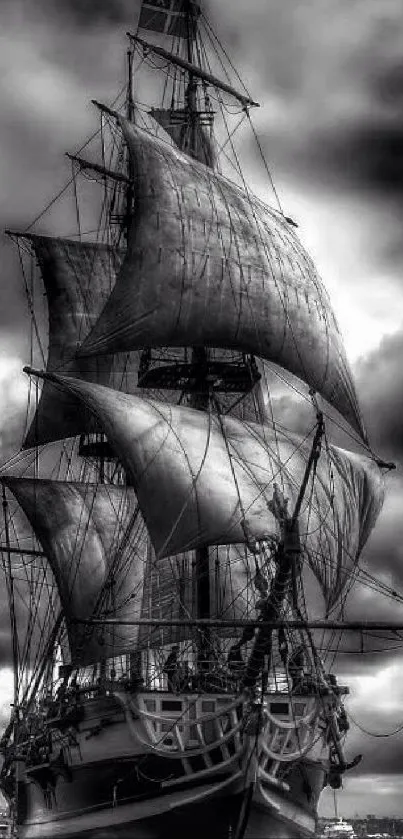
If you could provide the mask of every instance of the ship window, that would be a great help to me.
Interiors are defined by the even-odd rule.
[[[155,700],[145,700],[145,705],[148,712],[155,712],[156,710],[156,704]]]
[[[209,712],[214,712],[215,710],[215,702],[213,701],[202,701],[201,705],[202,709],[202,711]]]
[[[272,714],[283,715],[288,715],[289,711],[289,707],[288,703],[280,702],[274,702],[270,704],[270,711]]]
[[[305,704],[303,703],[295,703],[293,707],[295,715],[300,716],[302,716],[304,714],[305,708]]]
[[[161,703],[161,710],[164,711],[181,711],[182,709],[182,703],[181,701],[173,700],[163,700]]]

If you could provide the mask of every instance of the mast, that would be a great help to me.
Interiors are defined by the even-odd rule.
[[[322,413],[318,413],[318,423],[313,442],[293,514],[289,516],[287,509],[287,501],[276,488],[271,504],[272,512],[281,524],[281,539],[277,552],[277,568],[268,597],[261,609],[261,620],[268,623],[280,620],[289,588],[291,588],[291,602],[293,610],[300,617],[298,589],[298,568],[301,552],[298,518],[304,498],[310,476],[315,476],[316,465],[320,455],[322,438],[324,433],[324,426]],[[249,688],[254,687],[267,659],[266,674],[269,668],[272,652],[272,630],[266,626],[257,631],[252,650],[246,669],[244,680],[244,686]]]
[[[194,564],[196,587],[196,614],[198,619],[205,620],[210,619],[210,599],[211,595],[210,574],[210,560],[209,549],[206,545],[195,550]],[[209,409],[210,394],[207,380],[209,353],[204,347],[193,347],[191,358],[195,384],[195,389],[189,400],[190,405],[198,410],[204,411]],[[193,158],[196,154],[198,119],[197,94],[197,80],[193,72],[189,69],[186,93],[186,101],[189,126],[189,147],[187,151]],[[187,36],[186,41],[187,57],[190,67],[194,62],[194,44],[197,34],[197,23],[192,0],[186,0],[186,24]],[[207,626],[198,634],[198,663],[202,670],[208,670],[211,647],[211,628]]]
[[[130,154],[126,151],[127,159],[127,185],[125,195],[125,215],[124,222],[126,243],[128,239],[132,216],[134,195],[133,182],[133,166]],[[127,51],[127,65],[128,79],[127,94],[126,115],[129,122],[133,122],[134,116],[133,79],[133,50],[130,45]]]
[[[9,609],[11,628],[13,667],[14,689],[14,710],[16,711],[18,707],[18,695],[19,691],[18,680],[19,663],[18,644],[18,636],[15,605],[14,583],[11,562],[10,537],[9,528],[8,509],[8,505],[5,487],[3,484],[2,495],[2,501],[4,520],[5,541],[6,545],[5,551],[7,559],[5,564],[5,570],[6,582],[9,605]]]
[[[162,57],[174,65],[188,72],[192,72],[196,77],[201,79],[216,88],[228,94],[236,99],[244,108],[253,107],[260,107],[258,103],[245,94],[240,92],[230,85],[196,65],[189,65],[189,62],[170,52],[161,47],[151,43],[132,33],[127,32],[127,36],[133,41],[143,47],[143,49],[151,52]]]
[[[102,166],[87,161],[78,156],[68,154],[69,158],[77,162],[82,170],[89,169],[112,179],[123,187],[123,206],[119,220],[121,224],[119,238],[123,234],[127,246],[133,211],[134,193],[134,179],[133,166],[130,155],[126,149],[125,169],[124,173],[114,172]],[[90,442],[85,435],[81,434],[79,452],[82,457],[94,457],[98,467],[100,484],[106,483],[107,473],[106,465],[108,460],[114,460],[113,454],[105,434],[97,434],[94,442]],[[130,45],[126,52],[127,70],[126,116],[129,121],[133,121],[135,112],[133,90],[133,50]],[[101,113],[114,114],[114,112],[92,99],[94,105],[100,108]],[[109,214],[110,223],[112,222],[113,214],[110,207]]]
[[[190,156],[194,156],[196,149],[196,134],[197,112],[197,82],[192,70],[189,70],[188,77],[188,83],[186,93],[186,99],[188,114],[190,132],[189,147]],[[193,65],[193,46],[197,32],[197,26],[193,11],[191,0],[187,0],[186,7],[186,20],[187,36],[186,40],[187,50],[187,54],[189,65]]]

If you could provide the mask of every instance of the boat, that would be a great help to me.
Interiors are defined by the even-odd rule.
[[[236,153],[236,130],[256,106],[210,26],[202,1],[132,0],[136,23],[128,36],[126,84],[114,103],[93,103],[100,120],[95,138],[71,156],[73,208],[56,214],[76,231],[68,236],[51,226],[56,200],[32,228],[8,232],[20,256],[31,325],[28,424],[22,447],[0,470],[4,517],[0,541],[9,607],[14,675],[14,703],[1,742],[1,788],[10,806],[19,839],[186,839],[286,839],[315,836],[320,793],[327,785],[337,790],[350,767],[343,748],[348,726],[343,700],[348,691],[332,672],[334,653],[329,622],[339,620],[359,557],[382,506],[384,467],[369,446],[343,341],[328,294],[296,232],[297,223],[275,204],[253,194]],[[48,318],[48,349],[43,321]]]
[[[325,825],[322,835],[323,839],[355,839],[356,834],[352,825],[341,817],[338,820],[330,824]]]

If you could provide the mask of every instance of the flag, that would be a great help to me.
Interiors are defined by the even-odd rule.
[[[184,0],[143,0],[141,8],[139,23],[139,28],[156,32],[169,36],[186,38],[188,33],[186,9],[189,3]],[[200,13],[200,7],[194,2],[191,3],[193,17]]]

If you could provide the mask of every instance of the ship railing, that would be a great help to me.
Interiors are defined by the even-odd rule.
[[[264,796],[266,784],[278,786],[284,789],[288,789],[287,783],[281,780],[281,776],[288,765],[298,760],[312,750],[316,742],[323,737],[324,729],[323,701],[312,695],[303,697],[295,696],[284,702],[284,696],[278,697],[268,696],[264,704],[264,726],[258,741],[257,756],[257,781]]]
[[[181,761],[185,775],[207,775],[230,768],[238,759],[243,749],[241,732],[243,724],[243,709],[244,697],[240,696],[235,700],[227,696],[204,696],[163,694],[160,696],[153,694],[138,694],[134,697],[120,694],[114,694],[123,706],[133,735],[139,744],[146,750],[169,759]],[[136,725],[136,720],[141,722],[141,726]]]
[[[238,697],[181,695],[163,694],[159,696],[154,693],[141,693],[134,697],[127,694],[115,694],[123,706],[133,735],[138,743],[146,750],[173,760],[181,760],[185,776],[206,775],[229,769],[236,763],[240,764],[255,736],[248,728],[248,699],[244,694]],[[264,783],[286,786],[279,778],[285,766],[297,760],[310,751],[317,738],[321,736],[322,708],[316,696],[290,697],[286,702],[282,693],[266,695],[263,707],[262,726],[254,747],[257,759],[259,780]]]

